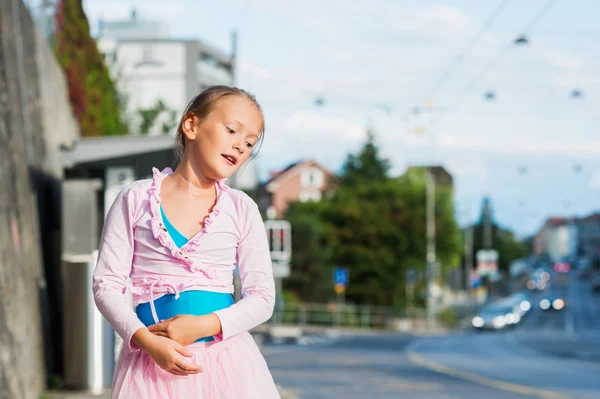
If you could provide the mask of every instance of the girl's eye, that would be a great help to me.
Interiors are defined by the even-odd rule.
[[[253,146],[253,144],[248,142],[246,143],[248,148],[252,148]]]
[[[226,127],[227,131],[232,134],[233,134],[237,133],[232,129],[228,127]]]

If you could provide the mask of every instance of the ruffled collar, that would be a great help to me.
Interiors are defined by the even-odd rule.
[[[220,213],[220,209],[223,194],[231,189],[221,180],[217,180],[217,196],[215,204],[212,210],[206,218],[202,230],[188,240],[188,242],[180,248],[176,245],[172,238],[169,234],[164,223],[160,209],[161,205],[160,189],[164,178],[172,174],[173,170],[170,168],[166,168],[161,171],[153,167],[153,180],[148,192],[150,198],[151,226],[153,235],[164,247],[168,248],[172,256],[180,260],[187,265],[192,272],[201,272],[210,278],[216,278],[216,270],[212,267],[206,265],[196,260],[191,259],[188,254],[195,251],[200,245],[200,239],[210,232],[215,220]]]

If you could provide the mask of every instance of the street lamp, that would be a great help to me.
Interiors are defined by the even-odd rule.
[[[484,95],[485,100],[490,101],[492,101],[496,99],[496,95],[495,92],[491,91],[486,91]]]
[[[517,46],[524,46],[529,45],[530,41],[529,40],[525,35],[521,35],[514,40],[513,44]]]

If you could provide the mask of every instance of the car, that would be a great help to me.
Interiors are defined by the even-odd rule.
[[[600,274],[596,274],[592,279],[591,281],[591,285],[592,291],[596,293],[600,292]]]
[[[522,317],[529,313],[532,308],[532,297],[528,293],[521,291],[522,292],[517,292],[509,296],[508,298],[512,303],[516,305],[516,310],[518,314]]]
[[[527,288],[531,291],[542,291],[549,287],[550,281],[551,276],[549,271],[544,268],[536,268],[531,274],[529,279],[526,284]]]
[[[565,307],[566,304],[564,299],[558,296],[548,295],[544,297],[539,301],[539,306],[541,310],[546,311],[562,311]]]
[[[472,319],[472,325],[477,330],[500,330],[517,324],[520,320],[519,314],[514,312],[514,306],[502,304],[500,305],[490,305]]]
[[[556,262],[554,266],[554,271],[557,273],[567,273],[571,270],[571,266],[569,263],[565,262]]]

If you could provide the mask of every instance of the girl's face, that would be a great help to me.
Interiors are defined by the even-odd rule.
[[[224,179],[232,175],[249,157],[258,140],[263,124],[262,116],[254,103],[245,97],[232,95],[221,99],[210,114],[199,123],[197,118],[189,118],[184,122],[183,131],[187,138],[185,154],[184,158],[188,158],[193,168],[209,179]]]

